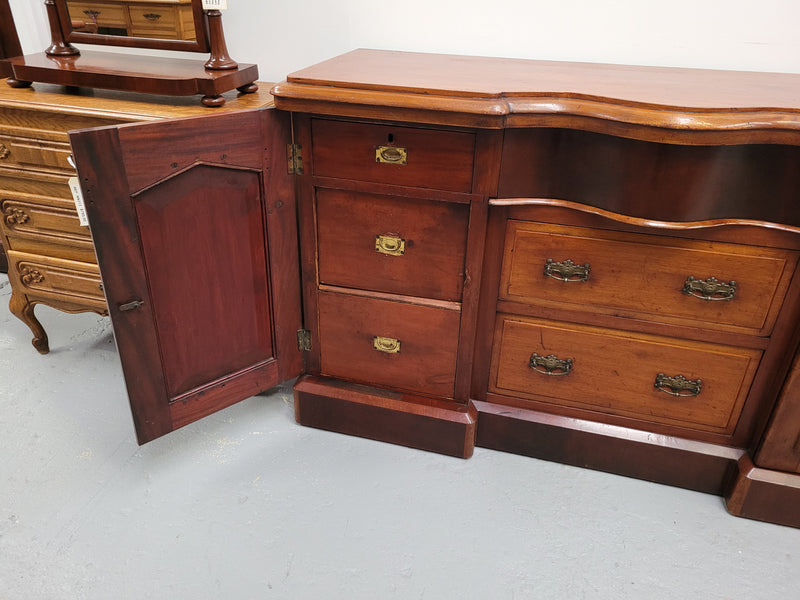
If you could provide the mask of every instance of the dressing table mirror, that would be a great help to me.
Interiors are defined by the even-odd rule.
[[[236,88],[240,93],[251,93],[257,90],[257,65],[239,64],[229,56],[223,31],[221,10],[204,9],[202,0],[45,0],[52,41],[43,53],[17,57],[9,61],[10,77],[6,82],[13,87],[27,87],[36,81],[71,86],[109,89],[179,96],[203,94],[202,103],[210,108],[225,104],[222,93]],[[80,50],[72,44],[83,44],[210,53],[206,61]]]

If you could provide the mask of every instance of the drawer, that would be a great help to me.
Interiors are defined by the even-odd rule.
[[[319,337],[321,368],[322,374],[356,382],[417,392],[444,397],[453,397],[460,316],[460,311],[448,307],[414,304],[388,299],[326,291],[320,291],[319,296]]]
[[[131,23],[134,27],[139,27],[145,29],[168,29],[177,30],[178,24],[177,7],[173,6],[157,5],[133,5],[129,7],[129,12]]]
[[[61,300],[103,309],[105,304],[98,265],[68,260],[23,253],[9,250],[8,254],[9,266],[9,277],[16,274],[24,292],[33,296]]]
[[[88,227],[81,226],[73,204],[67,200],[53,198],[46,204],[22,197],[16,198],[4,194],[0,199],[0,212],[3,218],[2,227],[9,236],[32,238],[37,238],[44,242],[49,241],[62,244],[68,244],[72,242],[78,242],[82,244],[91,244],[91,235]]]
[[[497,393],[614,415],[629,417],[652,423],[675,425],[705,432],[731,434],[735,428],[760,359],[760,350],[740,348],[504,315],[498,315],[493,355],[491,389]]]
[[[155,5],[151,6],[145,5],[129,6],[129,12],[131,24],[131,35],[140,37],[157,36],[161,38],[178,38],[179,32],[179,23],[177,7],[173,6]]]
[[[320,176],[469,193],[472,189],[472,182],[475,145],[475,135],[471,133],[314,119],[312,123],[312,135],[314,174]]]
[[[760,335],[769,335],[779,311],[797,261],[797,253],[785,250],[666,237],[547,225],[518,221],[508,221],[500,291],[500,299],[530,304],[586,310],[722,330],[737,330]]]
[[[67,159],[71,153],[71,149],[68,143],[63,144],[56,142],[40,141],[24,138],[0,137],[0,165],[5,166],[42,167],[53,169],[63,169],[74,173],[74,169],[70,165]]]
[[[10,199],[26,197],[35,199],[48,204],[52,201],[64,201],[71,205],[74,205],[70,188],[68,184],[69,176],[75,174],[39,170],[35,171],[17,167],[5,168],[0,161],[0,199]]]
[[[54,105],[52,113],[48,111],[6,107],[0,107],[0,135],[5,135],[21,137],[38,140],[45,140],[60,141],[67,144],[68,140],[67,132],[71,130],[99,126],[118,124],[121,120],[61,112],[57,112],[58,107]]]
[[[326,284],[446,300],[459,301],[462,293],[469,212],[469,205],[381,196],[336,190],[321,189],[316,192],[319,253],[318,259],[320,283]]]
[[[124,5],[99,2],[75,2],[68,0],[67,4],[69,12],[70,18],[74,20],[94,22],[100,27],[120,28],[127,29],[127,23]]]

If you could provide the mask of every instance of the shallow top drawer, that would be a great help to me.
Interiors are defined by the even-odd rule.
[[[41,140],[68,142],[68,130],[117,124],[122,121],[114,119],[84,115],[5,107],[0,107],[0,134],[24,137]]]
[[[797,260],[797,253],[786,250],[640,234],[634,234],[514,221],[508,221],[500,293],[500,298],[529,304],[555,306],[722,330],[739,331],[760,335],[769,335],[782,304]]]
[[[471,133],[314,119],[312,124],[314,175],[468,193],[472,188],[475,135]]]

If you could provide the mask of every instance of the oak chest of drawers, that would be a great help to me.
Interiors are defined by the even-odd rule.
[[[45,304],[67,312],[93,311],[106,314],[106,304],[89,228],[80,224],[68,179],[76,174],[69,161],[71,150],[67,134],[69,130],[203,114],[204,108],[194,106],[185,99],[167,100],[113,93],[98,92],[90,95],[64,94],[62,88],[40,84],[35,90],[0,87],[0,238],[8,256],[9,278],[12,287],[11,310],[34,332],[33,344],[40,353],[49,352],[47,335],[34,313],[35,304]],[[237,99],[223,110],[250,108],[270,103],[269,96],[265,92],[259,97]]]
[[[800,398],[798,388],[800,193],[800,77],[438,56],[360,50],[293,74],[273,89],[277,109],[71,133],[140,442],[147,441],[296,375],[295,412],[300,423],[467,458],[476,444],[725,495],[734,514],[800,526]]]

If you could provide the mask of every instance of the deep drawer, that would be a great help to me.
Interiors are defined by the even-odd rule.
[[[633,418],[652,423],[675,425],[706,432],[729,434],[733,432],[759,362],[761,351],[717,345],[504,315],[498,315],[490,389],[497,393]]]
[[[380,298],[326,291],[320,291],[319,296],[319,337],[322,374],[362,383],[424,393],[444,397],[453,397],[460,312],[451,308],[407,303]]]
[[[656,236],[623,233],[513,221],[508,222],[500,294],[501,299],[526,303],[595,311],[722,330],[744,330],[748,333],[768,335],[772,329],[797,261],[797,253],[784,250]]]
[[[16,273],[25,293],[35,296],[83,304],[95,308],[105,308],[105,302],[98,265],[23,253],[10,250],[8,254],[9,264],[9,275]]]
[[[468,193],[472,188],[475,135],[471,133],[334,121],[315,119],[312,124],[314,175]]]
[[[336,190],[319,189],[317,193],[317,206],[320,283],[445,300],[460,301],[462,291],[469,210],[468,205],[380,196]]]

